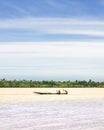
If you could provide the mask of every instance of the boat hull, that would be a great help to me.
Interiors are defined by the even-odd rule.
[[[34,93],[42,95],[66,95],[68,93],[59,93],[61,94],[57,93],[43,92],[34,92]]]

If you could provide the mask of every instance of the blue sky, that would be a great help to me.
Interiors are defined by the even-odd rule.
[[[0,3],[0,77],[10,79],[22,79],[45,80],[87,80],[91,79],[93,80],[102,81],[104,76],[104,51],[103,53],[104,43],[104,0],[8,0],[1,0]]]

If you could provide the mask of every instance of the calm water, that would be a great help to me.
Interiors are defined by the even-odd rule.
[[[10,104],[4,103],[0,103],[0,130],[104,130],[104,101],[102,100],[96,100],[98,101],[90,100],[82,100],[80,101],[51,101],[37,102],[25,103],[14,103]]]

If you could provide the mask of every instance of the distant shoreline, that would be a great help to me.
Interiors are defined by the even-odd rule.
[[[69,81],[71,80],[65,81],[59,81],[49,80],[51,81],[45,80],[40,81],[30,80],[8,80],[4,78],[5,79],[0,79],[0,88],[104,88],[104,81],[100,82],[97,82],[90,79],[88,81],[84,80],[83,80],[79,81],[81,80]]]

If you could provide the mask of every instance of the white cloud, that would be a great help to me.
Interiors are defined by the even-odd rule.
[[[61,18],[25,18],[23,19],[15,19],[1,20],[0,23],[0,29],[24,29],[33,31],[40,32],[40,34],[78,34],[82,35],[97,36],[104,36],[104,21],[92,20],[75,19]]]
[[[8,44],[10,43],[0,44],[0,53],[5,56],[8,55],[14,55],[11,57],[15,57],[17,54],[20,58],[21,56],[28,57],[59,57],[75,57],[92,58],[98,58],[96,57],[102,58],[100,57],[104,58],[104,52],[103,50],[104,46],[103,42],[72,42],[42,42],[24,43],[20,42],[22,43]],[[0,57],[2,57],[1,55]]]
[[[80,79],[78,78],[84,79],[84,77],[91,78],[90,76],[91,76],[97,79],[97,76],[100,80],[104,75],[103,73],[104,69],[103,70],[104,62],[104,52],[103,50],[104,46],[103,42],[31,42],[24,43],[22,42],[10,43],[6,42],[8,43],[0,43],[0,76],[8,78],[8,77],[12,77],[13,79],[18,77],[21,78],[27,78],[25,77],[32,79],[36,77],[37,80],[42,79],[52,79],[56,80],[65,79],[65,80],[70,79]]]

